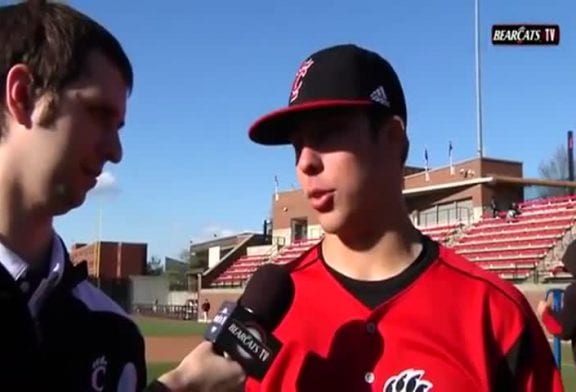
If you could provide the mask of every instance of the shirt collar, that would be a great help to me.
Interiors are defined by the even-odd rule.
[[[10,249],[5,246],[4,244],[0,243],[0,263],[9,273],[13,278],[16,281],[23,277],[29,266],[23,259]],[[65,253],[62,241],[58,235],[54,232],[48,279],[53,280],[60,281],[64,272],[65,262]]]

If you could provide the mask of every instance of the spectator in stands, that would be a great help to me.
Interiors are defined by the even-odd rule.
[[[203,322],[207,322],[208,321],[209,313],[211,306],[211,305],[208,299],[206,298],[205,298],[202,304],[202,308],[203,316],[202,320]]]
[[[492,211],[492,217],[495,218],[499,216],[499,213],[500,211],[497,204],[495,197],[494,196],[491,198],[490,207]]]
[[[512,202],[508,210],[507,217],[511,219],[513,219],[520,215],[520,209],[517,203],[516,202]]]
[[[355,45],[346,44],[325,48],[307,57],[297,71],[289,93],[288,106],[264,115],[249,130],[251,140],[264,145],[292,145],[296,175],[325,235],[322,241],[286,266],[295,284],[295,296],[291,307],[274,333],[283,344],[275,363],[261,382],[249,377],[246,390],[263,392],[304,390],[344,391],[475,391],[558,392],[563,390],[561,376],[555,364],[551,349],[536,316],[518,289],[419,232],[410,220],[403,192],[403,170],[408,155],[407,110],[402,87],[394,68],[378,54]]]
[[[537,311],[540,316],[545,327],[549,333],[563,340],[571,341],[574,361],[576,358],[576,283],[573,282],[566,287],[564,291],[562,308],[558,312],[553,310],[551,306],[551,298],[547,301],[540,301]],[[562,259],[565,269],[576,278],[576,241],[572,241],[567,247]]]

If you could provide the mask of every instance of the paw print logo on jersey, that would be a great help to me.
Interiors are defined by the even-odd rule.
[[[423,378],[425,372],[421,370],[408,369],[403,371],[399,374],[392,377],[387,380],[384,387],[383,392],[432,392],[433,384]]]

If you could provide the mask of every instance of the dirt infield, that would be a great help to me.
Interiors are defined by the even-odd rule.
[[[146,354],[147,362],[151,363],[158,362],[179,362],[183,357],[203,340],[203,336],[182,336],[178,337],[146,337]]]

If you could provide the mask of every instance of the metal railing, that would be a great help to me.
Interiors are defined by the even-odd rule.
[[[413,221],[418,227],[423,228],[436,226],[440,226],[456,224],[461,224],[468,225],[473,223],[473,212],[470,208],[460,207],[448,209],[437,209],[433,211],[419,212],[413,217]]]
[[[146,304],[134,304],[132,310],[133,314],[143,316],[184,320],[198,320],[198,314],[197,307],[186,305],[156,305],[148,303]]]

